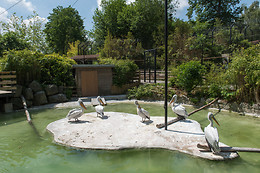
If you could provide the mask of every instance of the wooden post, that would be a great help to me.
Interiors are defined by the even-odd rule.
[[[189,116],[205,108],[209,106],[218,100],[218,98],[217,98],[208,104],[203,106],[198,109],[195,110],[188,114],[188,116]],[[168,121],[167,125],[169,125],[184,119],[186,118],[179,116],[175,118],[169,121]],[[156,126],[157,128],[161,128],[165,127],[165,124],[167,123],[160,123],[162,124],[157,124]]]
[[[26,101],[24,97],[22,95],[21,97],[25,111],[26,117],[29,124],[32,124],[32,121],[28,110],[27,107]]]
[[[255,148],[239,147],[220,147],[222,153],[223,152],[253,152],[260,153],[260,149],[259,148]],[[197,144],[197,147],[201,149],[204,149],[199,151],[203,152],[211,152],[210,148],[207,145]]]

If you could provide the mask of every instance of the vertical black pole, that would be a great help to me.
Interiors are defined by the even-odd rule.
[[[168,59],[167,55],[168,51],[168,21],[167,4],[167,0],[165,0],[165,101],[164,105],[165,113],[165,130],[167,130],[167,101],[168,85],[168,68],[167,63],[168,65]]]
[[[146,82],[146,52],[144,50],[144,82]]]
[[[156,61],[157,53],[156,49],[154,49],[154,83],[156,83]]]
[[[149,79],[149,83],[151,83],[151,58],[150,53],[149,51],[148,61],[148,65]]]

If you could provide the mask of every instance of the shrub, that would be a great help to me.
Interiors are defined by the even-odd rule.
[[[131,82],[134,76],[135,77],[138,66],[133,62],[135,61],[127,60],[120,60],[109,58],[100,58],[99,61],[100,64],[111,64],[116,66],[113,69],[114,74],[113,77],[113,84],[118,85],[116,86],[121,86],[125,84],[131,83]]]
[[[6,52],[6,53],[3,58],[2,65],[2,70],[5,71],[16,71],[17,73],[17,79],[18,83],[23,85],[27,84],[33,80],[39,80],[40,78],[40,65],[38,59],[43,56],[41,53],[25,49],[23,50],[18,50],[20,51],[13,50]]]
[[[164,99],[165,91],[164,84],[160,84],[156,83],[158,84],[146,84],[138,86],[128,90],[128,99],[132,99],[134,98],[136,99],[160,100]],[[168,90],[168,99],[169,99],[176,93],[174,89],[170,88]]]
[[[236,96],[238,100],[248,102],[255,101],[259,103],[260,101],[259,94],[260,96],[260,44],[258,44],[247,49],[243,49],[238,51],[234,53],[233,57],[226,75],[227,75],[227,78],[230,82],[236,89]]]
[[[75,61],[68,58],[60,56],[56,54],[46,55],[35,51],[25,50],[16,51],[14,50],[6,52],[6,53],[3,59],[3,71],[17,71],[17,79],[19,84],[24,85],[29,84],[32,80],[36,80],[44,84],[55,84],[59,86],[62,85],[70,86],[74,84],[73,82],[74,80],[72,74],[72,65],[75,64]]]
[[[39,62],[41,66],[41,82],[45,84],[55,84],[59,86],[63,85],[67,86],[71,86],[74,85],[74,79],[72,73],[72,65],[75,64],[76,64],[75,61],[66,57],[58,55],[59,54],[49,54],[51,55],[46,55],[40,59],[39,58]]]
[[[175,77],[176,75],[176,80],[175,82],[177,86],[183,89],[189,93],[197,86],[201,84],[202,84],[203,74],[204,76],[205,70],[205,66],[201,65],[200,62],[196,61],[189,61],[189,62],[181,64],[177,69],[176,72]]]

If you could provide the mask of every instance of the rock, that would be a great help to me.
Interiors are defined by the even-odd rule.
[[[26,100],[33,100],[34,96],[33,95],[33,90],[31,88],[27,88],[23,90],[25,91],[23,93]]]
[[[31,88],[32,89],[34,93],[41,91],[43,91],[42,86],[41,86],[39,82],[38,84],[38,82],[34,80],[35,81],[33,81],[29,84],[29,88]]]
[[[48,99],[50,103],[58,103],[68,101],[67,97],[65,96],[67,95],[61,94],[58,94],[50,96],[49,95]]]
[[[40,105],[47,104],[48,103],[46,95],[44,91],[40,91],[34,94],[33,104],[36,105]]]
[[[46,95],[49,96],[54,95],[59,93],[59,90],[57,86],[55,85],[47,85],[45,88]]]
[[[134,148],[160,148],[164,149],[175,150],[195,156],[212,160],[219,160],[232,159],[238,157],[238,153],[222,152],[218,155],[216,155],[211,152],[201,152],[197,145],[199,143],[203,145],[207,145],[205,138],[203,131],[202,131],[199,123],[193,120],[188,119],[177,122],[174,125],[168,126],[168,130],[160,129],[156,128],[156,124],[164,122],[164,117],[151,117],[151,121],[141,122],[141,118],[137,115],[117,112],[105,112],[103,119],[97,117],[95,112],[85,114],[79,118],[80,122],[68,121],[66,118],[58,120],[49,124],[47,128],[53,135],[56,143],[70,147],[85,149],[93,149],[116,150]],[[226,145],[220,142],[221,147]]]
[[[13,97],[12,99],[11,97],[11,102],[13,105],[13,109],[15,110],[22,109],[23,108],[23,104],[21,98],[17,97]]]
[[[14,97],[21,97],[23,87],[21,85],[17,85],[16,88],[15,94]]]

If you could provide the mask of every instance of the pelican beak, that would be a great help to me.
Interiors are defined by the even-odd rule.
[[[81,107],[83,107],[86,111],[87,109],[83,103],[82,102],[80,103]]]
[[[172,99],[169,104],[170,105],[173,101],[173,99]]]
[[[217,124],[220,126],[220,125],[217,120],[216,120],[214,116],[212,117],[213,119],[216,123]]]
[[[99,100],[103,107],[105,105],[103,101],[101,100],[103,99],[99,99]]]

